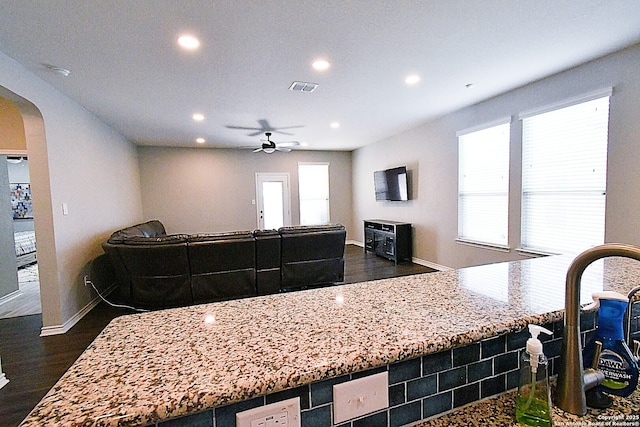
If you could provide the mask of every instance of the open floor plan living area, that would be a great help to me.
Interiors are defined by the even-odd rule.
[[[640,421],[640,391],[637,386],[640,339],[640,148],[640,4],[637,0],[515,1],[319,1],[25,0],[1,2],[0,26],[0,187],[0,322],[0,426],[174,426],[233,427],[277,425],[315,427],[594,425],[604,420]],[[611,305],[618,307],[611,346],[602,320]],[[537,333],[544,353],[532,366],[530,338]]]

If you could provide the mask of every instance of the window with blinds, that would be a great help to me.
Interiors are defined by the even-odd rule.
[[[550,111],[521,115],[523,130],[521,247],[526,251],[545,253],[577,253],[604,242],[609,103],[609,95]]]
[[[509,187],[509,156],[510,122],[503,122],[480,130],[458,132],[458,241],[504,248],[508,247],[508,209]]]

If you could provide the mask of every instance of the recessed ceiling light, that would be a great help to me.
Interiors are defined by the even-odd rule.
[[[189,35],[183,35],[179,37],[178,37],[177,41],[179,45],[185,49],[191,50],[195,50],[196,49],[200,46],[200,42],[196,37]]]
[[[199,113],[195,113],[197,114],[193,114],[192,119],[195,121],[203,121],[205,117],[201,114]]]
[[[330,126],[332,129],[336,129],[340,127],[340,123],[338,122],[332,122],[330,125]]]
[[[420,80],[420,76],[415,74],[414,74],[407,76],[405,79],[405,83],[409,85],[413,85],[418,83]]]
[[[200,138],[196,138],[196,142],[201,144],[206,142],[205,138],[199,137]]]
[[[327,70],[330,66],[330,64],[327,60],[321,59],[320,59],[313,62],[312,65],[313,68],[319,71],[323,71]]]

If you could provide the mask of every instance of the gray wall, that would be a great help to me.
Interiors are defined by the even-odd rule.
[[[38,241],[38,255],[43,313],[43,333],[59,333],[71,327],[84,313],[96,296],[92,290],[84,285],[83,276],[89,272],[91,261],[102,253],[100,245],[113,230],[142,219],[142,212],[137,154],[136,147],[76,102],[63,95],[51,86],[4,54],[0,52],[0,95],[16,103],[23,113],[34,205],[35,228]],[[67,203],[69,214],[63,216],[62,203]]]
[[[414,226],[414,256],[438,264],[454,268],[524,258],[515,249],[520,245],[520,220],[521,124],[517,119],[518,113],[545,106],[607,87],[613,87],[610,108],[606,229],[605,242],[622,242],[640,245],[640,175],[639,170],[640,148],[640,44],[547,78],[465,109],[453,113],[378,143],[356,150],[353,155],[354,219],[357,240],[362,241],[361,221],[368,218],[381,218],[412,222]],[[515,117],[512,122],[509,242],[512,249],[507,253],[459,244],[454,241],[457,235],[457,143],[456,132],[510,116]],[[381,203],[374,200],[373,171],[403,164],[412,171],[414,199],[408,202]]]
[[[290,178],[292,224],[299,224],[299,212],[297,172],[298,162],[329,162],[330,180],[330,220],[346,225],[348,232],[352,222],[351,171],[351,152],[293,151],[289,153],[254,153],[249,150],[184,148],[138,147],[144,216],[148,219],[160,219],[165,225],[169,233],[191,233],[257,229],[256,206],[251,203],[256,197],[255,172],[287,172]]]
[[[17,268],[14,245],[12,211],[9,190],[9,177],[6,156],[0,156],[0,254],[1,266],[0,271],[0,298],[18,290]]]

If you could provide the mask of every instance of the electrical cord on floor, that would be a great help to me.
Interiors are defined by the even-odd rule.
[[[85,285],[90,284],[92,287],[103,301],[113,307],[120,308],[124,308],[129,309],[140,312],[148,312],[149,310],[137,308],[131,306],[120,304],[118,304],[112,303],[105,298],[98,290],[91,280],[85,274],[84,279],[84,281]]]

